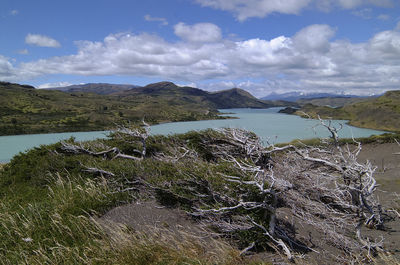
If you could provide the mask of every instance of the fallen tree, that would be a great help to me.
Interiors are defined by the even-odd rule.
[[[237,242],[244,255],[247,251],[264,249],[268,246],[283,252],[290,261],[297,253],[318,252],[330,252],[320,247],[327,244],[343,254],[336,259],[362,254],[373,255],[383,250],[383,238],[372,238],[365,236],[364,231],[368,229],[384,229],[385,218],[389,213],[384,210],[375,195],[377,185],[374,175],[375,168],[369,162],[361,163],[356,159],[362,148],[361,144],[354,141],[353,145],[340,146],[337,137],[337,131],[328,124],[322,123],[331,133],[333,145],[323,146],[289,145],[278,147],[271,145],[266,148],[255,134],[244,130],[234,129],[226,129],[199,134],[162,142],[163,149],[147,152],[149,132],[147,127],[136,129],[119,128],[113,137],[129,144],[142,146],[141,150],[134,149],[131,154],[123,154],[117,146],[96,152],[79,145],[64,142],[60,150],[65,153],[83,154],[108,160],[119,158],[129,158],[140,164],[144,159],[177,167],[175,178],[160,181],[151,177],[137,177],[132,181],[125,181],[123,185],[118,186],[118,191],[139,190],[133,187],[140,185],[146,188],[164,205],[183,208],[198,222]],[[84,172],[119,178],[115,173],[86,165],[82,167]],[[312,230],[308,238],[297,235],[302,226],[308,226]],[[293,217],[291,222],[287,217],[288,213]]]

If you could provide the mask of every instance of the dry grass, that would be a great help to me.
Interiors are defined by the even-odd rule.
[[[57,175],[49,177],[54,181],[54,185],[49,185],[47,196],[49,200],[30,203],[26,206],[16,205],[11,201],[0,201],[0,264],[240,264],[244,262],[240,256],[239,252],[224,242],[208,238],[201,238],[183,232],[174,234],[162,229],[153,229],[146,233],[135,231],[125,226],[109,223],[108,225],[99,222],[88,214],[74,214],[74,201],[78,199],[92,203],[96,201],[102,202],[107,191],[106,185],[102,182],[96,182],[90,179],[86,179],[80,184]]]

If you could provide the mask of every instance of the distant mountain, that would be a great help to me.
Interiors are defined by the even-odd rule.
[[[256,98],[244,90],[237,88],[215,92],[208,92],[197,88],[189,87],[180,87],[171,82],[160,82],[141,87],[136,88],[129,90],[120,92],[113,94],[121,97],[125,97],[142,95],[146,95],[150,97],[162,97],[166,99],[169,99],[171,104],[175,104],[177,101],[184,102],[191,104],[202,104],[216,109],[231,108],[267,108],[286,105],[285,103],[260,100]]]
[[[185,87],[178,86],[171,82],[159,82],[143,86],[111,84],[103,83],[92,83],[80,85],[75,85],[64,87],[49,88],[46,90],[57,90],[69,93],[93,93],[103,95],[115,96],[126,99],[141,96],[147,96],[155,98],[161,98],[168,100],[171,105],[179,105],[183,103],[206,105],[215,109],[222,108],[266,108],[278,106],[291,105],[291,103],[279,101],[268,101],[257,99],[248,92],[244,90],[237,88],[215,92],[208,92],[197,88],[185,86]]]
[[[256,98],[246,91],[237,88],[216,92],[208,92],[194,87],[180,87],[170,82],[163,82],[152,84],[142,87],[127,85],[99,84],[90,84],[52,89],[36,89],[30,86],[0,82],[0,135],[57,132],[101,130],[109,129],[118,124],[123,124],[129,122],[138,123],[144,118],[148,123],[153,124],[162,122],[219,119],[217,108],[265,108],[285,105],[284,102],[263,101]]]
[[[208,94],[208,99],[214,103],[217,108],[264,108],[274,107],[279,105],[278,103],[270,101],[259,100],[246,91],[238,88],[232,88],[232,89],[215,92]]]
[[[74,85],[63,87],[46,88],[46,90],[56,90],[71,93],[93,93],[101,95],[108,95],[128,90],[136,88],[140,86],[132,85],[110,84],[106,83],[87,83],[89,84],[75,85]]]
[[[335,98],[357,98],[361,96],[353,95],[348,95],[329,93],[320,93],[316,92],[308,93],[293,91],[294,92],[280,93],[282,94],[274,93],[274,92],[260,99],[265,100],[282,100],[286,101],[295,102],[301,99],[305,99],[324,98],[330,97]]]

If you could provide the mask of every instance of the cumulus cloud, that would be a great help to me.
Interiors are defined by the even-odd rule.
[[[72,85],[71,83],[67,82],[57,82],[53,83],[45,83],[38,86],[38,89],[52,88],[59,87],[64,87]]]
[[[265,17],[273,13],[290,14],[298,14],[305,9],[315,6],[325,11],[328,11],[333,8],[338,7],[346,9],[352,9],[364,6],[370,6],[370,5],[382,7],[393,7],[393,0],[196,0],[196,2],[205,7],[210,7],[216,9],[232,12],[240,22],[249,18],[256,17]]]
[[[59,42],[58,41],[54,39],[44,35],[34,34],[28,34],[25,39],[25,43],[32,45],[43,47],[47,47],[56,48],[61,46]]]
[[[14,69],[13,65],[11,64],[7,58],[1,55],[0,56],[0,76],[4,77],[11,76],[13,75]]]
[[[200,23],[192,25],[187,25],[184,23],[179,23],[174,26],[174,33],[182,39],[189,42],[216,42],[221,40],[222,36],[221,29],[217,25],[210,23]]]
[[[38,73],[32,72],[28,72],[26,71],[22,68],[15,67],[12,62],[15,60],[11,59],[10,59],[0,54],[0,81],[18,82],[22,80],[25,80],[38,76]]]
[[[148,14],[147,13],[144,17],[145,20],[151,22],[159,22],[164,26],[168,25],[168,22],[166,18],[157,17],[153,17]]]
[[[293,38],[294,44],[298,49],[299,51],[312,52],[319,52],[323,53],[329,51],[330,47],[330,39],[335,35],[335,30],[327,25],[321,25],[317,24],[315,25],[311,25],[299,31]]]
[[[272,13],[297,14],[310,4],[313,0],[195,0],[203,6],[211,7],[215,9],[219,9],[233,12],[238,20],[242,21],[248,18],[253,17],[264,17]]]
[[[17,10],[11,10],[10,13],[10,15],[15,16],[19,14],[19,11]]]
[[[55,57],[14,65],[6,57],[0,57],[0,80],[26,80],[31,77],[58,74],[94,76],[121,75],[156,78],[163,80],[174,80],[181,84],[195,82],[199,87],[214,90],[236,86],[245,88],[260,97],[274,90],[293,90],[326,91],[337,90],[358,93],[400,88],[400,31],[392,30],[379,32],[365,42],[353,43],[348,40],[334,40],[335,29],[327,25],[311,25],[300,30],[292,36],[280,36],[270,39],[252,39],[238,40],[224,39],[218,34],[199,40],[181,32],[182,41],[170,42],[156,35],[144,34],[111,34],[99,42],[83,41],[77,43],[78,49],[77,53],[66,56]],[[183,28],[196,28],[197,24],[192,26],[181,24]]]

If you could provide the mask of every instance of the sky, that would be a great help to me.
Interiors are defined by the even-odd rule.
[[[142,85],[162,81],[170,81],[182,86],[187,85],[211,91],[240,87],[259,97],[274,93],[280,93],[292,91],[317,92],[369,95],[400,89],[400,0],[77,0],[0,0],[0,81],[5,81],[31,85],[40,88],[86,83],[106,83]]]

